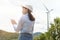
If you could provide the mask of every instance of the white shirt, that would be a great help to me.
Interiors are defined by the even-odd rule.
[[[34,23],[36,21],[30,21],[28,16],[28,12],[27,14],[23,15],[19,21],[17,28],[15,27],[14,26],[15,31],[19,32],[20,30],[21,32],[22,33],[31,33],[32,34],[33,33]]]

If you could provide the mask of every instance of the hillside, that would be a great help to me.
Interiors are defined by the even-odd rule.
[[[0,40],[18,40],[18,33],[12,33],[0,30]],[[35,35],[33,36],[38,36],[42,33],[39,32],[37,32],[33,34]]]
[[[35,34],[34,32],[34,37],[37,36],[38,36],[43,33],[37,32]]]
[[[0,40],[17,40],[18,38],[18,33],[11,33],[0,30]]]

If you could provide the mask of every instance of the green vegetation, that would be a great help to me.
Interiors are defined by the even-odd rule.
[[[51,23],[51,25],[48,31],[49,32],[42,33],[44,34],[39,35],[39,37],[35,37],[34,40],[60,40],[60,18],[56,18],[55,20],[54,18],[54,23]]]

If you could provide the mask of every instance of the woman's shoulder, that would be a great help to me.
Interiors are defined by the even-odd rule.
[[[27,16],[23,15],[22,15],[20,19],[22,20],[26,20],[27,18]]]

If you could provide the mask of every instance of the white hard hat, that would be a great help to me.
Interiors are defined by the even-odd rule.
[[[33,9],[31,5],[22,5],[22,7],[24,7],[32,11],[33,11]]]

